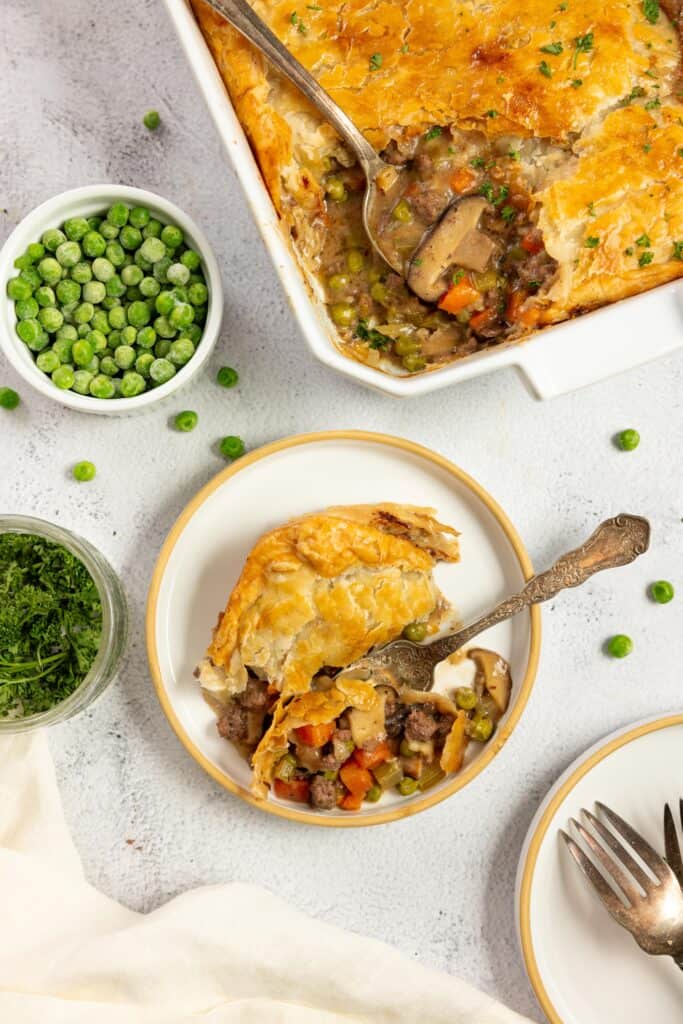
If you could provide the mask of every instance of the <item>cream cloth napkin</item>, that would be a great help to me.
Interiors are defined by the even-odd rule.
[[[233,884],[196,889],[145,915],[132,912],[96,891],[86,881],[63,816],[52,763],[44,734],[0,739],[0,1023],[9,1024],[184,1024],[201,1020],[202,1024],[340,1024],[416,1024],[520,1024],[524,1019],[458,979],[417,965],[389,947],[309,918],[266,891],[249,885]]]

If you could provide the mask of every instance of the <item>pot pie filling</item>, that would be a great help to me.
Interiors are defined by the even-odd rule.
[[[191,2],[255,153],[277,210],[314,295],[324,301],[334,327],[334,342],[345,355],[392,373],[420,373],[499,343],[517,341],[545,327],[683,275],[683,118],[679,10],[676,0],[605,0],[598,8],[588,0],[538,0],[520,7],[516,0],[439,0],[427,6],[417,0],[350,0],[298,8],[283,0],[254,0],[255,10],[331,94],[388,162],[405,166],[400,194],[390,194],[380,228],[382,240],[407,266],[415,246],[453,200],[477,220],[478,235],[490,244],[487,260],[454,259],[436,275],[426,266],[430,297],[424,302],[377,256],[362,229],[363,173],[330,126],[249,44],[199,0]]]

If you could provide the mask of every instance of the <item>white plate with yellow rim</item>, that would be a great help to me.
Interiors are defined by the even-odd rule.
[[[202,767],[225,788],[266,811],[307,824],[338,826],[370,825],[397,819],[435,804],[473,779],[504,745],[521,714],[533,684],[540,650],[540,614],[536,607],[482,634],[481,644],[495,649],[509,661],[514,682],[510,707],[487,745],[471,744],[464,769],[423,794],[407,797],[386,793],[380,802],[356,812],[322,812],[276,799],[256,800],[249,791],[251,771],[232,745],[218,736],[213,712],[204,701],[192,671],[205,652],[218,614],[223,609],[253,544],[265,532],[293,517],[333,505],[391,501],[435,507],[441,520],[456,527],[461,533],[461,560],[458,564],[436,566],[435,578],[463,621],[475,616],[520,587],[532,572],[531,562],[512,524],[497,503],[469,476],[442,457],[417,444],[398,438],[358,431],[342,431],[297,436],[270,444],[238,460],[208,483],[188,505],[172,529],[160,553],[151,584],[147,609],[147,646],[152,676],[163,708],[181,742]]]
[[[669,957],[650,957],[643,953],[629,934],[612,920],[568,853],[557,832],[584,807],[592,810],[595,800],[607,804],[628,821],[663,855],[663,811],[666,801],[677,807],[683,792],[683,714],[671,714],[627,727],[600,741],[567,769],[543,801],[532,823],[522,853],[517,881],[517,922],[525,966],[539,1002],[551,1024],[641,1024],[646,1019],[661,1024],[680,1024],[683,1014],[683,974]]]

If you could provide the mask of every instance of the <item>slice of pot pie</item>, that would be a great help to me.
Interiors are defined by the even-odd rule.
[[[452,218],[453,235],[423,258],[421,299],[376,255],[362,229],[363,173],[331,127],[242,37],[199,0],[191,2],[258,161],[281,220],[313,292],[326,302],[341,352],[390,372],[419,373],[501,342],[522,339],[538,329],[678,278],[683,274],[683,101],[679,0],[567,0],[494,0],[371,0],[339,0],[299,7],[283,0],[254,0],[254,9],[331,94],[388,162],[406,167],[400,192],[388,195],[381,239],[407,268],[416,244],[455,199],[463,215]]]
[[[449,608],[431,573],[438,561],[456,562],[459,556],[456,530],[437,521],[432,509],[387,503],[332,508],[297,518],[267,533],[255,544],[216,628],[205,658],[197,670],[204,695],[220,715],[240,695],[243,714],[236,715],[231,737],[236,739],[251,711],[262,716],[268,700],[267,687],[286,697],[309,690],[314,676],[325,666],[346,667],[374,646],[397,638],[408,624],[422,621],[431,632],[439,627]],[[252,726],[250,739],[253,744],[255,732]]]

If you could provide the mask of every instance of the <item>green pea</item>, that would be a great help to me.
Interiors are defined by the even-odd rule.
[[[106,219],[112,224],[113,224],[120,228],[128,223],[129,213],[128,207],[122,202],[116,202],[107,210]]]
[[[92,216],[87,218],[87,222],[89,230],[98,231],[103,219],[102,217],[98,216]]]
[[[28,254],[26,253],[14,259],[13,264],[15,268],[19,270],[26,269],[30,269],[33,262]]]
[[[54,350],[48,349],[39,353],[36,358],[36,365],[41,371],[49,375],[60,366],[60,359]]]
[[[118,298],[125,294],[126,288],[118,274],[114,274],[106,283],[106,288],[107,296]]]
[[[77,393],[83,395],[88,395],[90,392],[90,385],[93,379],[94,374],[88,370],[84,369],[80,369],[74,372],[74,382],[72,386],[72,390]]]
[[[371,297],[377,302],[381,304],[386,303],[389,294],[386,285],[380,281],[376,281],[371,285],[370,292]]]
[[[171,341],[163,338],[157,341],[154,347],[154,353],[157,358],[166,358],[171,346]]]
[[[122,268],[120,276],[124,284],[128,287],[140,285],[144,277],[144,273],[141,268],[134,264],[132,264]]]
[[[78,305],[78,300],[66,304],[64,304],[60,307],[64,317],[65,325],[73,325],[73,314]]]
[[[48,285],[42,285],[35,291],[34,296],[40,307],[56,307],[56,295],[54,290]]]
[[[125,252],[119,242],[110,242],[107,246],[105,252],[106,258],[114,268],[118,269],[122,267],[125,260]],[[110,275],[110,279],[114,275]]]
[[[401,199],[394,207],[392,211],[392,217],[397,220],[403,223],[410,223],[413,219],[412,209],[409,202],[405,199]]]
[[[64,340],[73,341],[77,340],[78,336],[76,328],[71,324],[64,324],[57,332],[56,336],[57,340]]]
[[[108,312],[112,309],[121,305],[121,298],[107,295],[100,304],[103,310]]]
[[[131,368],[134,364],[136,359],[136,350],[130,345],[125,344],[117,347],[114,353],[114,360],[116,364],[120,369],[127,370]]]
[[[24,280],[30,284],[32,290],[38,288],[42,283],[42,278],[37,268],[32,266],[21,270],[19,275],[20,279]]]
[[[62,390],[67,390],[73,387],[75,376],[74,371],[70,366],[62,364],[55,369],[51,375],[51,379],[56,386]]]
[[[15,313],[18,320],[36,318],[38,314],[39,308],[37,301],[32,296],[26,299],[17,301],[15,304]]]
[[[152,270],[154,278],[163,284],[168,283],[167,272],[172,263],[170,257],[166,256],[154,263]]]
[[[99,372],[100,364],[100,358],[95,354],[87,365],[81,368],[82,369],[87,371],[93,376]]]
[[[64,317],[60,310],[52,307],[45,307],[40,310],[38,318],[41,325],[47,332],[54,333],[64,324]]]
[[[16,277],[10,279],[7,283],[7,296],[12,300],[16,302],[20,301],[24,301],[30,298],[33,290],[29,282],[20,277]]]
[[[420,353],[421,349],[420,342],[415,338],[408,335],[394,339],[393,349],[396,355],[403,357]]]
[[[126,288],[125,301],[130,302],[136,302],[141,301],[143,297],[139,287],[131,286]]]
[[[62,278],[62,270],[61,266],[55,258],[51,257],[45,257],[40,262],[37,268],[41,278],[47,285],[54,285]]]
[[[344,291],[350,286],[350,279],[348,275],[343,273],[338,273],[330,276],[327,281],[328,287],[334,291]]]
[[[15,327],[16,335],[25,343],[30,346],[39,339],[42,333],[41,325],[36,318],[28,318],[18,322]]]
[[[41,241],[46,250],[51,252],[55,252],[59,246],[65,241],[67,236],[59,229],[48,229],[42,234]]]
[[[201,264],[201,260],[199,254],[194,250],[188,249],[180,255],[180,262],[191,271],[197,270]]]
[[[177,429],[182,432],[190,432],[196,428],[198,421],[198,416],[196,412],[189,410],[185,410],[176,415],[174,423],[176,428]]]
[[[142,119],[144,126],[151,131],[156,131],[160,124],[160,116],[157,110],[151,109],[145,113]]]
[[[3,408],[7,410],[14,410],[20,403],[20,397],[16,391],[8,387],[4,386],[0,388],[0,408]]]
[[[133,207],[129,213],[129,223],[134,227],[140,229],[144,228],[148,223],[150,219],[150,211],[144,207]]]
[[[94,353],[102,353],[107,347],[107,337],[100,329],[91,329],[84,338],[91,346]]]
[[[188,296],[190,303],[194,306],[200,306],[206,304],[208,300],[208,290],[204,284],[200,283],[192,283],[188,290]]]
[[[184,336],[172,341],[167,358],[176,366],[183,366],[190,360],[195,351],[194,343],[188,338]]]
[[[140,290],[143,296],[147,298],[158,296],[161,290],[161,285],[154,277],[144,276],[139,284]]]
[[[638,431],[634,429],[627,429],[620,432],[616,438],[618,446],[625,451],[631,451],[637,448],[640,442],[640,436]]]
[[[27,246],[26,253],[32,263],[36,263],[45,256],[46,251],[44,245],[39,242],[31,243]]]
[[[338,326],[351,326],[356,319],[357,315],[355,308],[351,305],[347,303],[335,303],[330,308],[330,313],[333,320]]]
[[[231,388],[237,385],[239,378],[237,371],[230,367],[225,366],[219,369],[217,375],[217,383],[224,388]]]
[[[192,322],[184,331],[185,336],[189,337],[190,339],[196,347],[200,340],[202,335],[202,328],[197,324]]]
[[[168,316],[175,306],[175,299],[173,295],[170,291],[162,291],[157,297],[155,301],[155,308],[158,313],[163,316]]]
[[[231,435],[223,438],[220,443],[219,448],[222,455],[227,459],[233,460],[243,455],[245,451],[245,446],[243,440],[237,436]]]
[[[107,316],[110,327],[117,330],[122,329],[127,323],[127,313],[124,307],[120,306],[117,306],[107,312]]]
[[[52,344],[52,350],[58,357],[61,364],[67,364],[71,362],[72,356],[72,347],[74,343],[71,339],[63,338],[59,338]]]
[[[463,687],[456,688],[455,695],[455,701],[458,708],[468,711],[472,710],[476,707],[478,698],[475,690],[469,687]]]
[[[77,282],[70,278],[64,278],[56,285],[56,299],[64,306],[75,302],[77,303],[81,295],[81,287]]]
[[[347,266],[350,272],[355,273],[359,273],[364,269],[365,263],[365,257],[363,252],[358,249],[352,249],[347,253],[346,260]]]
[[[109,355],[103,355],[100,359],[100,373],[109,377],[117,376],[119,368],[113,357]]]
[[[152,317],[152,311],[149,304],[144,301],[135,301],[130,304],[127,311],[128,322],[135,327],[143,327],[149,324]]]
[[[168,318],[172,327],[177,330],[181,330],[189,325],[194,319],[194,308],[188,303],[178,303],[171,311]]]
[[[155,383],[162,384],[170,380],[176,374],[176,369],[172,362],[165,358],[156,358],[150,367],[150,376]]]
[[[87,282],[83,287],[82,294],[83,300],[94,304],[99,304],[106,296],[106,286],[100,280]]]
[[[93,304],[89,302],[83,302],[78,305],[74,311],[74,321],[79,324],[89,323],[93,318],[95,311]]]
[[[86,338],[91,330],[91,322],[85,322],[78,325],[77,330],[79,338]]]
[[[169,223],[168,225],[164,226],[161,232],[161,239],[168,248],[173,250],[179,247],[184,242],[184,233],[180,228]]]
[[[399,783],[397,787],[398,792],[402,795],[405,796],[413,795],[417,790],[418,786],[418,780],[408,777],[404,777]]]
[[[673,585],[669,582],[662,579],[651,584],[650,588],[650,596],[656,603],[663,604],[669,603],[673,599],[675,591]]]
[[[409,354],[403,357],[402,362],[403,366],[411,373],[418,372],[426,368],[426,361],[422,356],[415,354]]]
[[[73,361],[78,367],[83,368],[88,366],[92,359],[94,354],[94,349],[90,342],[86,339],[80,339],[73,343],[72,352]]]
[[[70,241],[80,242],[90,229],[88,221],[82,217],[74,217],[66,220],[64,224],[64,232]]]
[[[329,177],[325,183],[325,190],[327,195],[335,202],[344,202],[348,198],[348,194],[343,182],[340,178],[334,177]]]
[[[142,256],[139,248],[134,254],[133,260],[135,265],[139,266],[143,271],[147,274],[152,270],[153,264]]]
[[[205,322],[207,314],[207,306],[198,306],[194,308],[194,319],[198,324],[203,325]]]
[[[381,786],[375,783],[371,787],[368,791],[365,796],[365,800],[373,803],[379,801],[383,793]]]
[[[101,373],[94,376],[90,384],[90,393],[93,397],[103,399],[110,399],[114,397],[116,392],[116,387],[110,377]]]
[[[151,218],[143,230],[143,238],[156,237],[160,237],[163,226],[162,224],[157,218]]]
[[[135,367],[136,371],[144,378],[150,377],[150,369],[155,357],[151,352],[143,352],[136,360]]]
[[[102,234],[98,231],[90,231],[82,238],[82,250],[88,257],[93,258],[101,257],[104,253],[106,249],[106,241]]]
[[[633,649],[633,641],[627,635],[619,634],[610,638],[607,645],[607,651],[612,657],[619,658],[623,658],[629,655]]]
[[[176,330],[165,316],[160,316],[155,319],[153,327],[161,338],[171,338],[175,336]]]
[[[190,276],[190,270],[180,262],[171,263],[167,271],[167,278],[169,282],[175,285],[185,285],[189,282]]]
[[[132,345],[136,343],[137,335],[137,330],[133,325],[128,325],[121,330],[121,339],[123,344]]]
[[[406,626],[403,631],[403,636],[410,641],[417,643],[421,643],[426,638],[427,632],[427,625],[422,622],[413,622]]]
[[[70,277],[79,284],[84,284],[91,280],[93,275],[90,263],[83,261],[75,265],[70,272]]]
[[[136,341],[138,346],[143,349],[151,349],[154,345],[157,339],[156,333],[153,327],[149,326],[146,326],[141,328],[138,332]]]
[[[161,239],[153,237],[146,237],[141,246],[139,252],[143,258],[154,264],[163,259],[166,255],[166,248],[165,244]]]
[[[107,220],[104,220],[100,227],[100,233],[107,243],[114,241],[118,238],[120,228]]]
[[[132,371],[125,373],[121,381],[120,387],[121,391],[121,396],[126,398],[135,396],[142,393],[146,390],[146,385],[144,377],[139,373]]]
[[[485,742],[491,737],[493,730],[493,723],[490,717],[485,714],[477,713],[467,724],[466,729],[470,738],[478,742]]]
[[[121,229],[119,236],[120,245],[126,250],[132,251],[137,249],[142,244],[142,235],[139,229],[130,225],[127,225]]]
[[[76,264],[80,262],[82,253],[80,245],[75,241],[65,241],[59,245],[55,253],[57,260],[62,267],[73,268]]]

